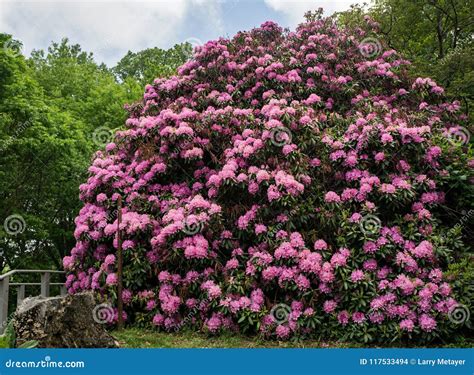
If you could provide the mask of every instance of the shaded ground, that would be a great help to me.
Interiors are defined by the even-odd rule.
[[[187,332],[168,333],[132,328],[121,331],[113,331],[112,334],[119,342],[121,347],[130,348],[152,348],[156,347],[169,348],[316,348],[339,347],[358,347],[352,344],[332,342],[321,342],[310,340],[301,341],[297,342],[293,341],[287,341],[283,342],[277,341],[267,341],[254,337],[250,337],[234,334],[222,335],[215,337],[199,333],[186,331]]]
[[[367,345],[339,342],[323,342],[314,340],[292,341],[269,341],[256,337],[251,337],[235,334],[226,334],[214,337],[200,333],[188,331],[183,332],[171,333],[159,332],[151,330],[135,328],[128,328],[121,331],[114,331],[110,333],[118,340],[121,347],[126,348],[345,348],[378,347],[375,345]],[[474,341],[463,339],[450,344],[442,343],[430,345],[429,347],[440,348],[470,348],[474,347]]]
[[[351,348],[364,347],[364,345],[339,342],[323,342],[314,340],[292,341],[267,341],[257,337],[251,337],[235,334],[226,334],[216,337],[208,336],[204,334],[189,331],[174,333],[167,333],[144,329],[136,328],[128,328],[121,331],[112,331],[111,333],[118,341],[121,348]],[[474,348],[474,339],[462,339],[450,344],[443,343],[431,345],[429,347],[448,348]],[[0,335],[0,348],[8,348],[8,340]],[[376,347],[374,344],[367,347]]]

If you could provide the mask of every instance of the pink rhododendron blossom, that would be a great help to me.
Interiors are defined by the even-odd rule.
[[[118,276],[114,273],[110,273],[112,274],[107,275],[106,282],[107,285],[116,285],[118,280],[117,277]]]

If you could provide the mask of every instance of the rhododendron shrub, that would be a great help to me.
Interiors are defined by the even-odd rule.
[[[407,338],[429,340],[451,331],[450,313],[458,303],[444,270],[467,249],[446,210],[459,210],[472,193],[467,176],[472,167],[467,145],[457,142],[454,136],[465,125],[457,103],[444,103],[442,89],[429,79],[410,79],[405,71],[408,63],[393,50],[382,50],[377,56],[367,56],[362,45],[368,31],[339,28],[331,19],[320,18],[299,26],[295,32],[285,31],[270,21],[248,32],[240,32],[233,38],[208,42],[170,79],[158,79],[146,87],[143,102],[130,107],[126,130],[117,132],[116,139],[95,156],[88,181],[79,188],[84,206],[76,220],[76,246],[64,260],[70,294],[90,289],[116,301],[117,198],[125,200],[121,226],[124,254],[124,300],[127,320],[172,332],[186,327],[213,333],[232,330],[280,339],[309,336],[385,342]]]

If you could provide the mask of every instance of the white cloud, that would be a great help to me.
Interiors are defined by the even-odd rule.
[[[238,22],[244,21],[245,15],[242,11],[248,8],[244,2],[257,0],[76,0],[0,0],[0,32],[7,32],[23,42],[26,55],[33,49],[46,49],[53,41],[57,42],[67,36],[72,43],[79,43],[83,50],[93,52],[98,62],[104,62],[112,67],[128,50],[137,51],[152,47],[168,48],[187,40],[204,42],[210,38],[217,38],[228,33],[226,20],[230,18]],[[305,11],[323,6],[328,13],[348,8],[349,4],[358,0],[265,0],[266,6],[279,13],[289,26],[293,28],[302,21]],[[268,18],[265,12],[265,7],[255,7],[261,14],[262,22]]]
[[[139,51],[145,48],[157,46],[166,48],[180,42],[178,35],[182,34],[187,14],[195,7],[214,15],[213,20],[206,19],[206,23],[214,22],[219,27],[218,6],[216,2],[209,2],[200,5],[201,0],[143,1],[113,1],[109,0],[93,1],[37,1],[0,1],[0,31],[9,33],[23,42],[27,54],[34,48],[45,48],[53,41],[58,41],[65,37],[69,37],[72,43],[79,43],[84,50],[91,51],[97,56],[97,60],[112,64],[129,50]]]
[[[340,11],[348,9],[352,4],[361,2],[357,0],[284,0],[265,0],[266,5],[275,11],[286,15],[289,23],[289,26],[293,28],[304,21],[304,14],[309,10],[315,10],[322,7],[327,15],[334,13],[336,11]]]

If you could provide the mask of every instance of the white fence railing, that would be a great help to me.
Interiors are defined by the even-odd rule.
[[[64,274],[64,271],[54,270],[37,270],[19,269],[10,271],[4,274],[0,275],[0,334],[2,334],[8,322],[9,292],[11,287],[16,287],[17,293],[17,307],[25,297],[25,289],[29,286],[40,286],[41,290],[40,295],[44,297],[50,297],[50,286],[60,286],[60,295],[66,295],[66,289],[63,283],[58,283],[60,282],[51,283],[51,274]],[[41,282],[22,282],[13,280],[13,276],[19,274],[23,274],[26,273],[33,273],[41,275]]]

